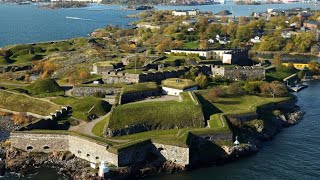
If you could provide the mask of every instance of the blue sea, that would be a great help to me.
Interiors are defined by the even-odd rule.
[[[58,40],[82,36],[83,37],[88,36],[89,33],[98,28],[102,28],[108,25],[115,25],[126,28],[130,28],[128,24],[138,19],[125,18],[126,15],[139,13],[139,11],[122,10],[123,6],[109,5],[97,5],[93,4],[88,7],[82,8],[60,9],[54,10],[42,9],[35,5],[26,5],[0,4],[0,47],[8,45],[24,43],[29,43],[43,41]],[[235,5],[230,3],[223,5],[215,5],[189,6],[155,6],[155,8],[160,10],[187,9],[195,8],[204,11],[209,11],[216,13],[224,9],[232,12],[237,16],[246,16],[251,15],[254,11],[258,12],[265,11],[270,8],[278,8],[309,7],[313,9],[319,8],[319,6],[308,4],[286,4],[276,5],[272,4],[260,5]],[[66,17],[68,17],[75,17],[72,19]]]

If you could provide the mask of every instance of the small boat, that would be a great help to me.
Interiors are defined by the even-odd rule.
[[[68,16],[65,18],[69,19],[78,20],[83,20],[90,21],[92,19],[87,19],[76,17],[72,17]]]
[[[309,86],[305,83],[301,83],[303,84],[297,84],[293,86],[289,86],[289,90],[290,88],[293,92],[297,92],[303,89],[308,87]]]

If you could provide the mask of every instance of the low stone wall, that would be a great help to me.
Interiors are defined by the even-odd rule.
[[[121,92],[121,88],[110,87],[96,86],[75,86],[73,89],[73,95],[76,96],[91,96],[95,94],[96,93],[112,94],[116,94]]]

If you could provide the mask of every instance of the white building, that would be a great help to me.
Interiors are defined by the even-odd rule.
[[[197,10],[176,10],[172,12],[172,15],[177,16],[195,16],[197,15],[199,11]]]
[[[167,54],[174,54],[183,56],[184,55],[188,56],[189,55],[197,55],[200,57],[207,59],[216,59],[221,60],[225,64],[233,64],[244,65],[248,65],[248,51],[245,49],[174,49],[169,52],[164,52]]]
[[[285,31],[281,33],[281,35],[283,38],[290,39],[291,37],[292,36],[290,32],[287,32]]]
[[[169,79],[163,80],[162,83],[162,93],[166,95],[180,96],[180,93],[187,91],[193,91],[198,89],[198,88],[197,84],[193,81],[188,79],[170,78]]]
[[[259,36],[255,36],[253,39],[252,37],[250,41],[253,43],[260,43],[261,41]]]
[[[139,28],[152,29],[160,29],[160,26],[156,25],[152,25],[151,23],[146,23],[143,22],[139,23],[135,26]]]
[[[165,87],[163,85],[162,89],[162,93],[166,95],[180,96],[179,95],[180,93],[188,91],[194,91],[198,89],[198,87],[196,86],[190,88],[184,89],[179,89],[167,87]]]

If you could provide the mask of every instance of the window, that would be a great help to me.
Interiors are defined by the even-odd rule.
[[[50,147],[47,145],[46,145],[42,148],[45,150],[49,149]]]
[[[95,159],[98,160],[99,158],[97,155]]]
[[[27,150],[32,150],[33,148],[33,146],[27,146]]]

